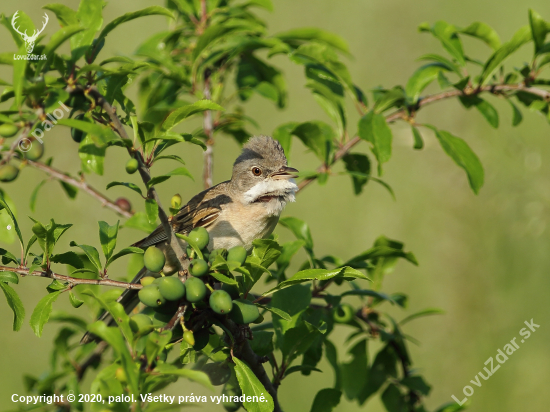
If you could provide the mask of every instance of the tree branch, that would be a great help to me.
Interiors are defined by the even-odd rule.
[[[214,143],[213,134],[213,128],[212,113],[209,109],[203,112],[203,128],[207,138],[206,143],[207,149],[203,153],[204,164],[203,169],[203,183],[205,189],[212,187],[213,183],[213,147]],[[211,99],[210,86],[210,76],[207,69],[205,73],[204,97],[209,100]]]
[[[76,187],[84,191],[96,199],[99,200],[102,206],[110,208],[120,215],[129,218],[133,215],[133,212],[122,209],[117,203],[109,199],[84,181],[75,179],[52,167],[40,162],[30,160],[26,160],[28,165],[44,172],[55,179]]]
[[[148,196],[156,201],[158,207],[159,217],[165,232],[169,241],[170,246],[176,255],[180,271],[187,269],[185,263],[187,256],[182,248],[175,235],[167,215],[162,206],[158,194],[153,185],[148,191]],[[114,109],[99,92],[95,86],[93,86],[85,90],[85,93],[93,97],[108,115],[111,120],[111,125],[117,132],[122,139],[131,140],[127,134]],[[133,147],[127,147],[127,152],[139,162],[139,172],[143,182],[146,186],[151,179],[149,168],[145,165],[141,156]]]
[[[248,365],[261,383],[272,397],[274,404],[274,408],[273,412],[283,412],[278,401],[277,390],[269,378],[264,368],[260,357],[251,348],[247,339],[244,339],[244,342],[242,343],[238,352],[238,358],[244,360]],[[233,336],[238,336],[240,332],[238,327],[235,323],[228,319],[225,319],[221,321],[225,327],[230,331]]]
[[[32,276],[48,278],[62,281],[69,282],[70,287],[83,284],[118,287],[126,289],[134,289],[138,290],[144,287],[140,284],[131,283],[107,279],[86,279],[73,277],[45,271],[34,271],[30,274],[28,268],[18,268],[6,266],[0,266],[0,272],[11,272],[16,273],[22,276]]]
[[[521,83],[512,85],[505,84],[489,85],[476,88],[467,89],[463,91],[459,90],[452,90],[428,96],[419,100],[415,108],[415,114],[424,106],[438,101],[460,96],[475,96],[484,92],[488,92],[495,95],[502,95],[506,92],[516,92],[521,91],[538,96],[550,102],[550,92],[545,90],[533,87]],[[350,140],[339,148],[329,166],[331,166],[343,157],[350,152],[350,150],[362,140],[358,135]],[[386,116],[386,122],[391,123],[398,120],[409,120],[408,108],[403,108]],[[298,185],[300,190],[306,187],[316,179],[316,177],[312,177],[302,180]],[[318,173],[327,172],[326,165],[322,165],[316,169]]]

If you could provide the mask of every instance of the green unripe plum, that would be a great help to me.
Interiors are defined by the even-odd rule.
[[[354,311],[351,305],[347,304],[342,304],[338,306],[334,312],[333,317],[335,322],[340,323],[347,323],[351,321],[354,317]]]
[[[24,154],[25,158],[34,161],[38,160],[43,156],[44,152],[44,145],[34,139],[31,140],[31,145],[28,151],[24,152]]]
[[[256,321],[260,315],[257,306],[251,302],[245,299],[238,299],[233,301],[233,308],[230,314],[231,319],[238,324],[247,324]]]
[[[144,256],[144,265],[149,271],[157,273],[161,271],[165,264],[165,257],[163,252],[159,249],[153,246],[151,246],[145,251]]]
[[[245,262],[247,255],[246,249],[244,247],[240,246],[236,246],[228,250],[227,261],[232,261],[237,262],[241,265]]]
[[[143,277],[140,281],[140,282],[144,287],[149,285],[153,283],[156,279],[157,278],[150,276],[146,276],[148,277]]]
[[[18,132],[19,128],[13,124],[9,124],[5,123],[5,124],[0,125],[0,136],[8,138],[13,136]]]
[[[230,379],[231,375],[231,370],[227,364],[223,363],[210,363],[202,366],[202,371],[207,374],[213,386],[219,386],[224,384]]]
[[[239,290],[237,286],[224,283],[223,282],[221,291],[222,290],[226,292],[230,295],[232,299],[238,299],[240,295],[239,292]]]
[[[0,182],[10,182],[16,179],[18,175],[19,171],[20,170],[16,167],[10,164],[5,164],[7,165],[0,166]]]
[[[230,295],[226,291],[222,290],[215,290],[210,296],[209,301],[209,305],[213,311],[219,314],[226,314],[230,312],[233,306],[232,300]]]
[[[188,236],[191,240],[195,242],[199,249],[203,249],[204,248],[208,245],[209,241],[209,235],[207,231],[204,227],[198,227],[194,229],[188,234]]]
[[[158,288],[160,293],[165,299],[171,301],[175,301],[180,299],[184,296],[185,292],[185,287],[178,277],[162,277],[158,284]]]
[[[140,313],[135,315],[130,318],[130,326],[133,332],[136,333],[140,332],[151,331],[151,326],[153,326],[153,322],[150,317],[144,314]]]
[[[193,333],[191,330],[187,330],[183,332],[183,340],[189,344],[189,345],[194,346],[195,344],[195,338]]]
[[[189,277],[185,283],[185,293],[187,301],[192,303],[197,302],[201,300],[205,297],[206,293],[206,287],[204,283],[201,279],[194,277]]]
[[[165,298],[161,294],[158,289],[157,285],[152,284],[143,288],[138,292],[138,296],[140,301],[147,306],[154,308],[160,306],[166,302]]]
[[[242,391],[239,386],[238,382],[235,376],[232,376],[222,389],[222,394],[227,395],[230,399],[234,399],[234,397],[239,397],[242,395]],[[228,412],[235,412],[241,408],[241,402],[236,402],[230,401],[228,402],[223,402],[224,409]]]
[[[178,193],[171,198],[171,207],[174,209],[180,209],[182,205],[182,198]]]
[[[139,165],[138,161],[134,158],[131,159],[127,161],[125,168],[127,173],[130,174],[131,174],[135,173],[138,169]]]
[[[207,262],[201,259],[193,259],[190,264],[189,267],[189,271],[193,276],[198,277],[204,276],[204,275],[208,273],[209,269]]]

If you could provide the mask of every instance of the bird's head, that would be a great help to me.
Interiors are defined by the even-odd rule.
[[[279,142],[267,136],[258,136],[250,139],[244,146],[242,152],[236,160],[233,167],[232,182],[235,188],[241,195],[241,201],[247,204],[264,202],[272,214],[278,214],[286,202],[295,202],[295,194],[298,189],[294,179],[298,170],[287,166],[287,161],[284,151]]]

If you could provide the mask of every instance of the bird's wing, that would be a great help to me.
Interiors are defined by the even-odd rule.
[[[174,232],[186,235],[193,229],[201,226],[206,228],[215,223],[219,216],[224,205],[232,202],[231,197],[227,195],[227,188],[228,182],[223,182],[196,195],[172,217],[171,222]],[[137,247],[144,248],[167,240],[167,236],[161,224],[148,236],[132,245]]]

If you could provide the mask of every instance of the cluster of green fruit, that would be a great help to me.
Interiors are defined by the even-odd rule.
[[[209,308],[218,315],[228,315],[235,322],[239,324],[246,324],[261,321],[261,317],[257,306],[252,302],[246,299],[240,299],[238,287],[223,283],[221,289],[214,290],[211,284],[213,279],[207,276],[212,271],[211,266],[218,255],[227,256],[227,261],[237,263],[241,265],[246,261],[247,252],[241,245],[228,250],[214,250],[208,254],[207,247],[209,240],[209,236],[207,230],[201,227],[192,230],[187,237],[195,248],[189,247],[187,251],[188,255],[191,259],[188,270],[190,275],[184,282],[179,276],[143,277],[140,282],[144,286],[138,293],[139,299],[147,308],[144,313],[133,316],[134,329],[145,332],[153,329],[154,321],[150,316],[167,322],[177,309],[179,303],[184,299],[198,311]],[[165,256],[161,250],[153,246],[148,248],[144,254],[144,263],[146,268],[153,273],[160,273],[165,264]],[[183,339],[194,346],[195,340],[192,332],[184,328]],[[200,250],[200,254],[195,249]]]
[[[43,155],[44,151],[44,147],[42,143],[38,142],[33,138],[23,139],[20,144],[21,146],[21,153],[25,159],[35,161],[40,159]],[[19,168],[9,163],[0,166],[0,182],[10,182],[16,179],[19,173]],[[19,127],[13,124],[4,123],[0,125],[0,136],[6,138],[12,137],[19,131]]]

